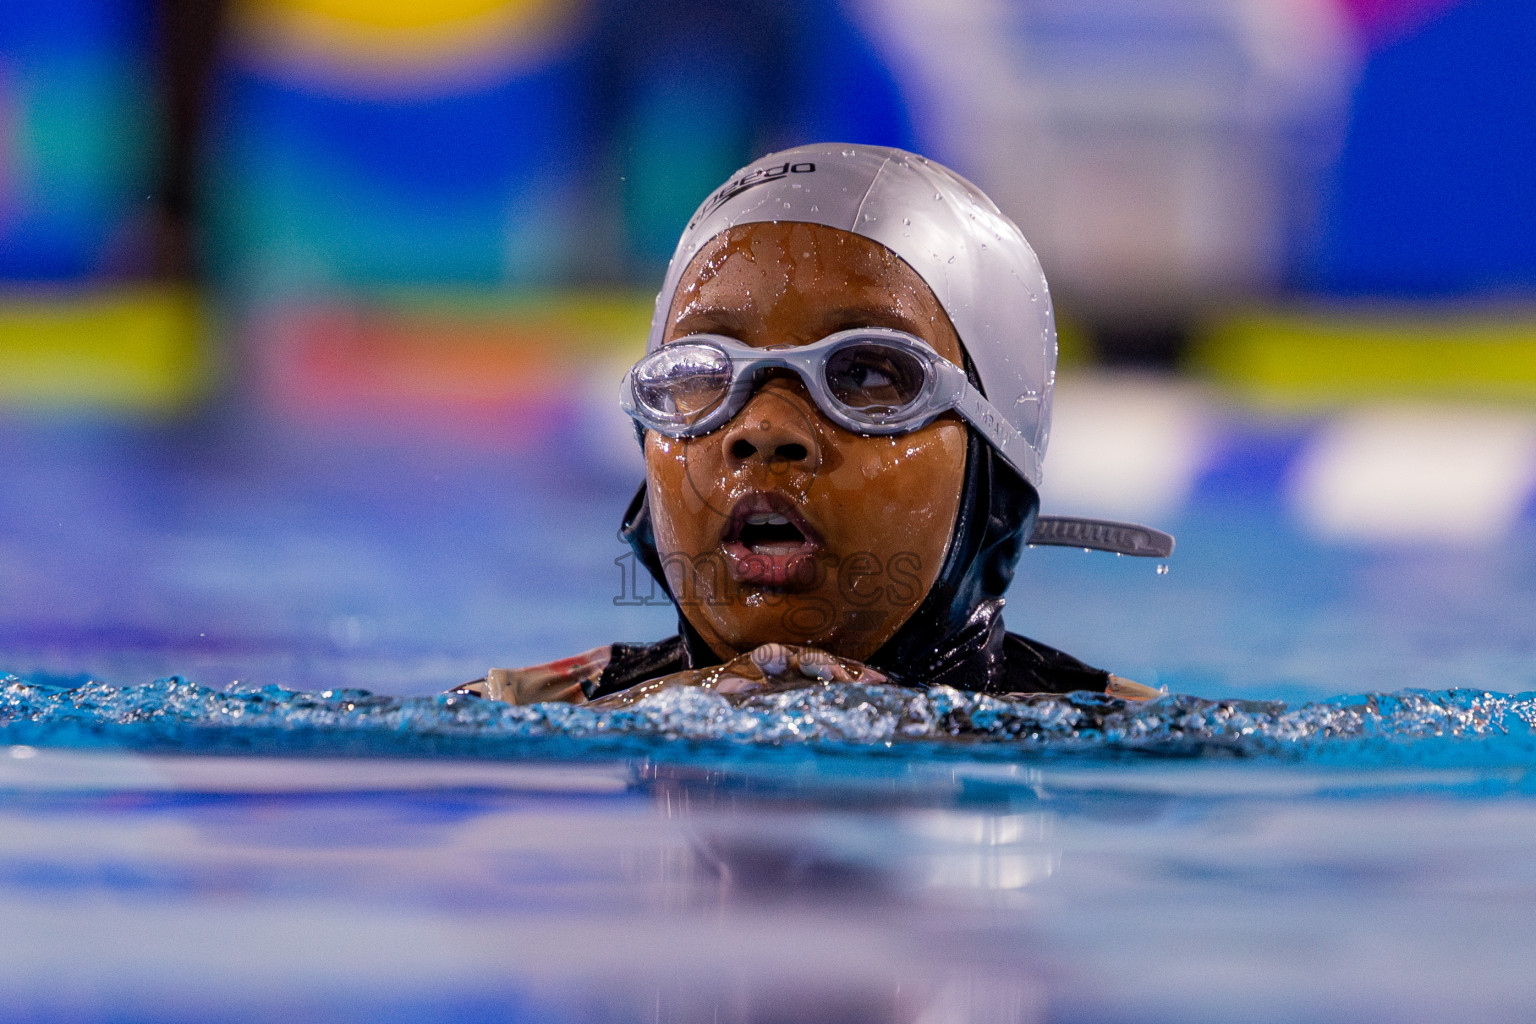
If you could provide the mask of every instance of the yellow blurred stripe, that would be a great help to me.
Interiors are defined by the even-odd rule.
[[[544,53],[577,21],[583,4],[576,0],[355,0],[237,0],[230,12],[231,31],[245,45],[285,63],[295,58],[317,62],[335,72],[402,72],[454,66],[463,61],[496,54],[508,60]]]
[[[649,333],[655,296],[653,291],[582,289],[565,291],[531,292],[514,296],[445,292],[415,292],[381,296],[379,306],[405,318],[417,317],[436,327],[440,321],[481,322],[492,325],[517,325],[525,342],[558,337],[560,351],[640,357]],[[1092,363],[1094,354],[1091,340],[1079,320],[1058,311],[1056,318],[1061,366],[1080,366]]]
[[[251,6],[301,14],[309,17],[352,26],[360,30],[407,30],[428,28],[442,25],[475,21],[510,10],[514,11],[534,6],[528,0],[400,0],[253,0]]]
[[[61,297],[0,297],[0,403],[10,405],[106,409],[155,413],[178,411],[199,399],[211,384],[213,365],[198,304],[190,291],[170,288],[147,288]]]
[[[1190,367],[1258,400],[1283,405],[1325,405],[1365,398],[1434,397],[1514,402],[1536,401],[1536,316],[1323,312],[1253,312],[1231,316],[1211,324],[1193,346]]]
[[[581,358],[614,353],[636,359],[643,353],[650,326],[654,294],[641,291],[584,289],[578,290],[519,293],[405,292],[378,296],[372,308],[419,334],[424,345],[445,344],[451,335],[478,336],[497,347],[521,347],[543,349],[553,358]]]
[[[1095,355],[1092,341],[1081,323],[1069,314],[1057,309],[1055,313],[1055,322],[1058,338],[1058,365],[1065,367],[1076,367],[1085,366],[1093,362]]]

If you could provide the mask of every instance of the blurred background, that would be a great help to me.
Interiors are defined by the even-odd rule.
[[[641,348],[652,297],[680,227],[710,188],[762,151],[822,139],[923,151],[974,180],[1018,221],[1040,254],[1059,301],[1063,365],[1045,509],[1145,519],[1181,533],[1171,571],[1073,552],[1029,553],[1009,625],[1146,681],[1202,692],[1297,697],[1412,685],[1521,689],[1536,662],[1531,548],[1536,472],[1536,9],[1519,0],[526,0],[0,0],[0,668],[137,683],[159,675],[420,693],[611,640],[664,636],[671,615],[634,584],[613,529],[641,473],[630,430],[615,408],[616,379]]]

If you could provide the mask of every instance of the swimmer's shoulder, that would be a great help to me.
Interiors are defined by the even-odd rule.
[[[1062,694],[1078,691],[1102,692],[1118,698],[1137,701],[1151,699],[1159,695],[1159,691],[1091,666],[1064,652],[1021,635],[1009,632],[1004,637],[1005,669],[1003,691],[1010,693],[1049,693]]]
[[[514,669],[491,669],[484,678],[457,687],[450,693],[492,698],[514,704],[530,704],[553,701],[582,704],[688,668],[683,638],[674,636],[649,644],[613,643],[549,663]],[[1068,693],[1076,691],[1102,692],[1126,700],[1147,700],[1159,695],[1158,691],[1091,666],[1053,647],[1011,632],[1004,637],[1004,673],[1002,685],[986,688],[994,693]]]

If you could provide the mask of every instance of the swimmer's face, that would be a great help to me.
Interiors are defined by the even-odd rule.
[[[845,657],[865,660],[891,637],[923,600],[940,571],[957,513],[964,469],[966,427],[951,413],[907,434],[862,437],[826,420],[792,371],[771,371],[738,414],[724,426],[702,437],[676,440],[648,430],[645,440],[647,479],[657,545],[684,613],[718,656],[726,659],[770,641],[812,645]],[[700,333],[724,335],[756,347],[804,346],[843,329],[873,326],[909,331],[956,365],[963,361],[958,336],[934,294],[909,266],[873,240],[824,226],[794,223],[754,223],[718,234],[693,258],[672,300],[663,343]]]

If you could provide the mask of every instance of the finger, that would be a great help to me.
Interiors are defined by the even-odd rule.
[[[795,653],[794,659],[797,670],[802,677],[825,682],[832,681],[839,678],[838,671],[840,667],[835,660],[825,652],[814,648],[804,648]]]
[[[770,643],[761,645],[750,652],[749,658],[765,676],[777,676],[785,672],[790,663],[790,651],[785,645],[778,643]]]
[[[761,689],[763,681],[732,674],[725,674],[716,679],[713,688],[718,693],[727,694],[744,693]]]

